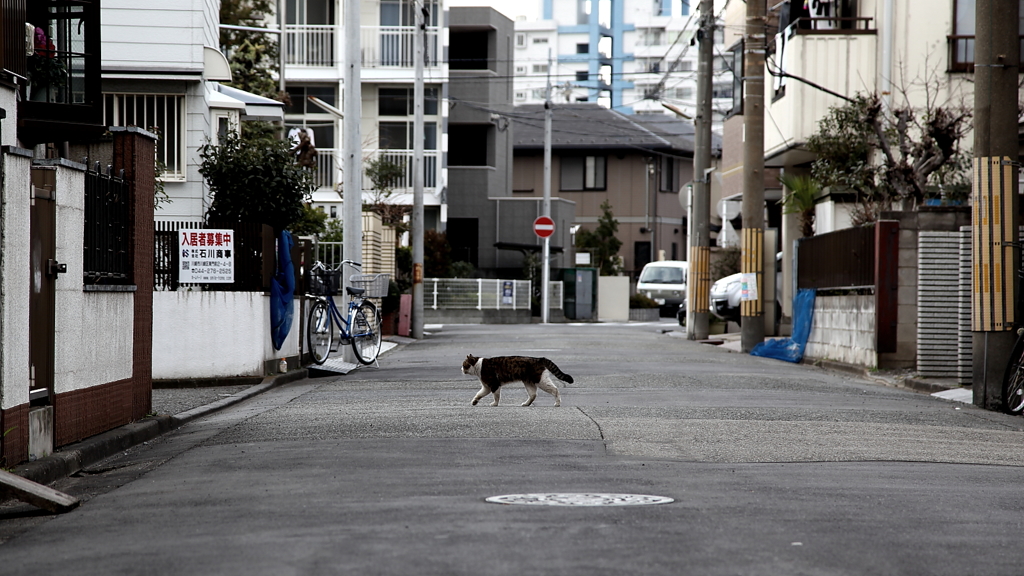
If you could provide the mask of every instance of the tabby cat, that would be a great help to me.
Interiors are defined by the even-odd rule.
[[[535,400],[538,387],[556,398],[553,406],[560,406],[560,393],[551,376],[571,384],[574,378],[564,373],[550,359],[519,356],[506,356],[483,358],[468,355],[462,366],[462,373],[479,377],[482,387],[471,402],[474,406],[486,395],[493,394],[492,406],[497,406],[500,398],[500,387],[504,384],[517,381],[523,382],[530,396],[521,406],[530,406]]]

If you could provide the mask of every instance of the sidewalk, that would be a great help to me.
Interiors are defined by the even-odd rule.
[[[160,435],[180,427],[189,422],[251,398],[273,388],[308,377],[309,372],[306,368],[265,377],[259,384],[253,385],[170,388],[155,388],[152,392],[152,415],[146,418],[59,448],[50,456],[15,466],[11,472],[39,484],[47,485],[57,480],[74,474],[121,451],[150,440]],[[410,343],[410,339],[398,337],[387,337],[389,346],[382,346],[381,355],[401,344]],[[7,500],[0,494],[0,503]]]
[[[973,403],[973,396],[969,387],[963,387],[954,379],[918,379],[912,371],[894,371],[876,370],[829,360],[805,360],[801,363],[814,365],[832,371],[846,372],[888,386],[908,389],[936,396],[944,399],[967,403]],[[720,347],[738,353],[742,353],[740,332],[726,334],[714,335],[713,339],[722,340]]]

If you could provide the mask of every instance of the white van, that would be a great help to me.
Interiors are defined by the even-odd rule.
[[[637,283],[637,293],[642,294],[654,300],[660,305],[663,316],[674,316],[680,305],[685,301],[688,272],[688,261],[665,260],[647,263],[642,270]]]

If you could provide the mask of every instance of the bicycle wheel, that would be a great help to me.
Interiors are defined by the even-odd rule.
[[[330,311],[326,301],[318,299],[310,309],[307,324],[307,346],[314,362],[319,365],[324,363],[330,354],[333,334]]]
[[[376,308],[371,302],[364,301],[352,314],[350,326],[353,349],[358,360],[364,364],[372,364],[376,359],[381,349],[381,321]]]
[[[1004,412],[1013,414],[1020,413],[1024,407],[1024,336],[1017,339],[1010,357],[1003,380],[1002,399]]]

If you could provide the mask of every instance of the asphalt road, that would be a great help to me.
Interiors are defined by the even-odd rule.
[[[673,325],[584,325],[447,326],[422,341],[402,346],[381,358],[380,368],[361,369],[346,376],[300,380],[195,422],[55,485],[86,500],[78,510],[55,517],[20,504],[0,509],[0,573],[27,574],[580,574],[816,575],[849,574],[1007,575],[1021,573],[1017,545],[1024,521],[1024,420],[807,366],[751,357],[664,334]],[[479,384],[458,369],[467,353],[482,356],[513,354],[547,356],[575,378],[575,384],[563,384],[560,409],[541,391],[533,408],[519,407],[527,394],[519,384],[506,387],[500,407],[469,406]],[[656,495],[674,499],[673,503],[637,506],[530,506],[487,503],[488,496],[537,493]]]

